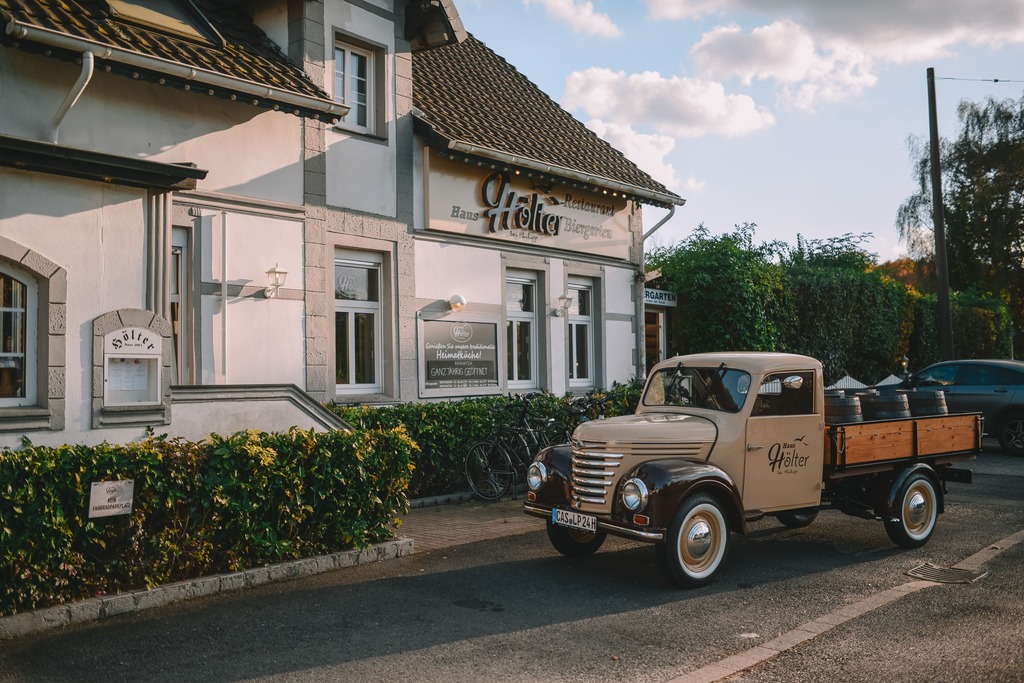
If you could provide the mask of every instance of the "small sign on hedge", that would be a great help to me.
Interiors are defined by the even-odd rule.
[[[128,514],[132,512],[134,486],[134,480],[124,480],[122,481],[92,482],[91,489],[89,512],[89,518]]]

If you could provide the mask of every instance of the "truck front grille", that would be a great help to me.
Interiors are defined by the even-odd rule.
[[[606,512],[610,510],[610,500],[617,483],[627,470],[643,461],[665,457],[676,457],[702,459],[706,444],[698,443],[626,443],[573,441],[572,449],[571,493],[574,508],[596,512]]]
[[[596,449],[579,448],[574,444],[572,455],[572,496],[578,507],[580,503],[603,505],[607,502],[608,494],[618,477],[618,473],[623,457],[622,453],[611,453]]]

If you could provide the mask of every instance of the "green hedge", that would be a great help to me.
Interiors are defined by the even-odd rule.
[[[494,416],[515,415],[511,404],[515,399],[505,396],[489,396],[459,400],[374,407],[363,405],[330,403],[326,406],[354,427],[383,429],[404,428],[419,449],[408,493],[410,498],[424,498],[468,490],[464,473],[464,457],[469,446],[489,436],[495,428]],[[573,395],[558,397],[550,393],[543,393],[531,399],[538,417],[554,419],[549,431],[553,436],[564,435],[579,419],[568,408]],[[623,384],[614,383],[611,389],[592,392],[598,398],[613,395],[605,410],[606,416],[627,414],[635,411],[643,385],[642,379]]]
[[[409,508],[406,492],[417,447],[402,428],[320,433],[294,430],[276,435],[253,431],[196,442],[155,438],[127,445],[37,447],[27,443],[22,450],[0,449],[0,615],[98,595],[108,594],[373,544],[391,538],[390,521]],[[134,479],[134,499],[131,515],[88,519],[91,482]]]

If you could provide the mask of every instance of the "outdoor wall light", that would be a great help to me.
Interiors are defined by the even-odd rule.
[[[451,296],[448,302],[451,310],[455,312],[461,312],[467,307],[467,301],[462,295],[456,294]]]
[[[287,271],[280,270],[275,262],[274,266],[266,272],[269,286],[264,291],[266,298],[277,298],[279,291],[286,281]]]
[[[567,295],[562,295],[558,297],[558,306],[552,313],[557,317],[565,317],[573,301],[574,297]]]

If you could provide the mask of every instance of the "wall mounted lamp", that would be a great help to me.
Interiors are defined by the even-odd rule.
[[[553,311],[553,315],[557,317],[562,317],[566,316],[569,309],[574,299],[575,298],[568,295],[562,295],[558,297],[558,307]]]
[[[267,298],[277,298],[279,291],[286,281],[287,271],[280,270],[275,262],[274,266],[266,272],[269,286],[265,288],[264,293]]]
[[[448,302],[451,310],[455,312],[461,312],[467,307],[467,301],[462,295],[456,294],[451,296]]]

